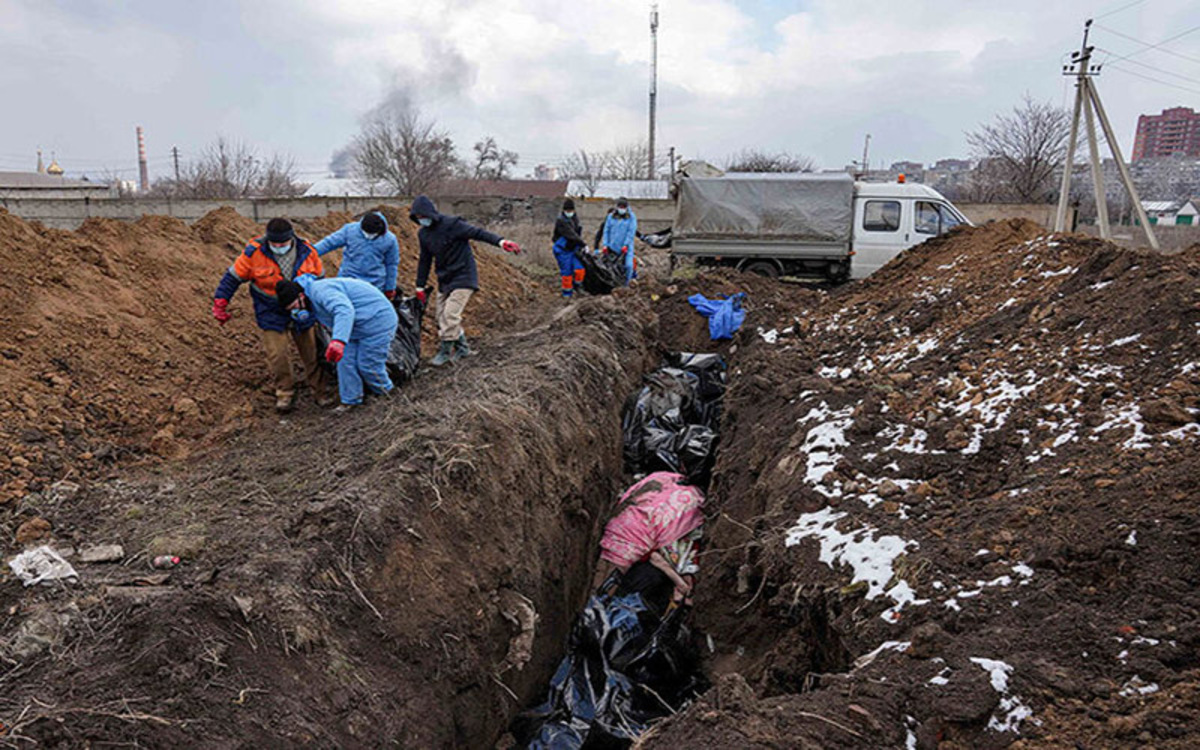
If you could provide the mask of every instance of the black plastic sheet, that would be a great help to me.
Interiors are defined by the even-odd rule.
[[[715,354],[674,353],[667,356],[665,366],[646,376],[642,387],[627,400],[622,413],[623,446],[626,469],[634,474],[665,470],[683,474],[700,487],[707,484],[715,458],[722,397],[725,391],[726,367],[724,360]]]
[[[611,293],[615,287],[625,286],[626,280],[626,272],[623,259],[619,253],[603,253],[597,256],[584,248],[576,251],[576,256],[584,267],[585,273],[583,288],[586,293],[599,295]]]
[[[416,296],[399,299],[393,299],[392,303],[399,319],[395,336],[390,344],[386,365],[389,375],[396,386],[414,378],[420,365],[421,333],[421,324],[425,307]]]
[[[578,748],[626,747],[652,722],[682,708],[706,687],[698,669],[699,660],[685,622],[689,608],[669,608],[673,585],[669,578],[647,562],[632,565],[625,575],[615,571],[589,601],[572,626],[567,653],[551,681],[548,696],[542,704],[520,715],[513,723],[513,734],[523,746],[540,750],[574,750]]]
[[[336,363],[328,361],[325,357],[325,353],[331,341],[331,332],[323,325],[319,323],[314,325],[314,331],[316,339],[316,350],[320,365],[331,378],[336,379]]]

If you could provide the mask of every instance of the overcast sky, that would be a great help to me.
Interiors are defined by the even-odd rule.
[[[136,177],[135,124],[145,126],[152,177],[169,173],[171,147],[177,145],[186,159],[219,134],[292,155],[306,178],[325,174],[330,155],[357,131],[362,115],[388,95],[407,90],[452,136],[463,153],[486,134],[520,154],[519,174],[579,148],[604,149],[645,137],[649,58],[648,3],[641,0],[243,0],[75,0],[0,0],[0,87],[6,106],[0,121],[0,170],[33,169],[38,146],[74,174],[111,168]],[[1098,17],[1093,36],[1101,60],[1138,53],[1106,67],[1098,85],[1128,157],[1138,114],[1179,105],[1200,109],[1200,28],[1155,50],[1151,45],[1200,26],[1200,4],[1194,0],[1006,0],[986,3],[978,0],[661,0],[659,39],[659,145],[716,162],[743,146],[810,154],[824,167],[839,167],[861,156],[863,136],[871,133],[871,164],[967,156],[963,133],[1017,102],[1024,93],[1068,107],[1072,91],[1059,73],[1066,51],[1078,46],[1084,19]]]

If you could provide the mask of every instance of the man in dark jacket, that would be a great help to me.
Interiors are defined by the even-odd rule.
[[[469,240],[476,240],[495,245],[508,252],[520,253],[519,245],[486,230],[473,226],[459,217],[440,214],[431,199],[422,195],[415,198],[410,211],[410,219],[421,226],[418,233],[420,248],[416,282],[417,295],[423,305],[426,300],[426,290],[431,262],[434,266],[438,283],[436,306],[441,346],[431,362],[435,367],[466,356],[471,353],[462,328],[462,315],[469,298],[478,288],[478,271]]]
[[[581,238],[582,226],[576,214],[574,201],[570,198],[565,198],[560,216],[556,219],[553,236],[553,251],[560,270],[562,294],[563,298],[570,299],[573,295],[573,287],[581,285],[584,279],[585,271],[577,255],[577,251],[584,252],[587,248],[586,242]]]

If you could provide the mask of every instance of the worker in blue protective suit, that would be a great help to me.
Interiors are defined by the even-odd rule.
[[[385,217],[377,212],[367,212],[360,221],[348,223],[315,244],[316,252],[321,256],[338,249],[345,248],[338,276],[363,280],[375,286],[390,300],[396,295],[399,246],[395,235],[390,231]]]
[[[585,270],[576,252],[585,252],[587,248],[586,242],[582,237],[582,226],[576,214],[574,201],[570,198],[565,198],[563,205],[562,212],[556,220],[553,235],[553,251],[560,270],[562,295],[566,299],[572,298],[574,288],[581,286],[585,275]]]
[[[615,210],[605,219],[602,241],[602,251],[606,253],[620,253],[626,270],[626,286],[636,277],[634,253],[634,242],[637,232],[637,217],[629,208],[628,200],[622,197],[617,200]]]
[[[281,282],[275,286],[279,307],[286,309],[294,320],[302,321],[311,316],[331,331],[331,340],[325,352],[325,359],[337,365],[340,398],[343,408],[362,404],[365,385],[378,395],[388,395],[394,387],[385,367],[389,349],[396,332],[398,317],[392,304],[379,289],[364,281],[350,278],[319,279],[306,274],[293,282]]]

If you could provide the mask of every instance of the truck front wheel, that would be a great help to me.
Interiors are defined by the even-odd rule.
[[[780,270],[777,264],[769,261],[757,261],[746,264],[742,269],[743,272],[751,273],[770,278],[778,278],[780,275]]]

